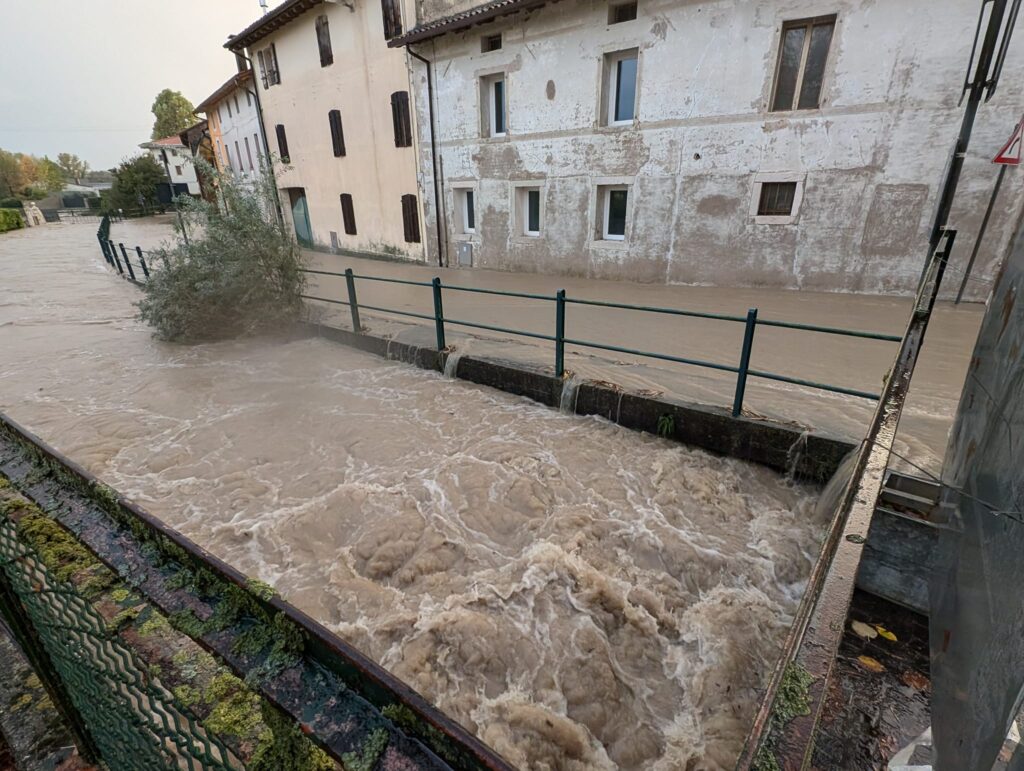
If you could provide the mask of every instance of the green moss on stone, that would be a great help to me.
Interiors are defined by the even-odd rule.
[[[298,725],[283,715],[264,700],[261,705],[262,718],[266,728],[260,733],[258,744],[248,767],[252,771],[331,771],[337,767],[335,762],[322,750],[314,745],[302,732]]]
[[[781,767],[776,756],[777,734],[793,717],[810,715],[809,687],[815,680],[803,667],[793,663],[788,663],[784,672],[775,699],[772,712],[767,725],[762,743],[755,757],[752,767],[755,771],[781,771]]]
[[[358,753],[353,752],[345,753],[342,757],[342,762],[346,771],[372,771],[378,760],[388,746],[389,735],[386,729],[380,728],[371,733]]]
[[[24,512],[17,522],[18,535],[33,547],[45,564],[59,581],[67,581],[77,573],[100,565],[99,561],[56,522],[43,514],[35,506],[18,503],[20,509]]]
[[[255,596],[263,600],[268,601],[274,597],[276,593],[275,589],[269,584],[256,579],[249,579],[246,583],[246,588]]]
[[[187,684],[183,684],[173,688],[172,692],[178,703],[185,707],[191,707],[198,703],[200,699],[199,691]]]

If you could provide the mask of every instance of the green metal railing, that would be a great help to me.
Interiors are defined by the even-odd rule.
[[[754,377],[877,401],[880,394],[751,368],[750,364],[756,327],[771,327],[870,340],[899,343],[902,336],[888,334],[759,318],[757,308],[752,308],[743,316],[568,297],[564,289],[560,289],[553,295],[508,291],[444,284],[438,276],[430,282],[357,274],[351,269],[340,272],[304,268],[307,274],[345,278],[347,299],[304,294],[303,299],[350,307],[354,332],[361,333],[360,309],[434,322],[438,351],[446,349],[445,328],[449,325],[496,332],[552,342],[555,349],[554,369],[557,377],[564,377],[565,345],[620,353],[736,374],[732,416],[741,415],[748,378]],[[743,338],[737,364],[733,365],[610,344],[567,336],[565,309],[570,304],[712,320],[743,325]],[[443,310],[443,294],[444,290],[550,302],[555,303],[555,329],[552,335],[446,316]],[[428,288],[432,290],[434,311],[430,314],[360,303],[357,297],[356,280]]]

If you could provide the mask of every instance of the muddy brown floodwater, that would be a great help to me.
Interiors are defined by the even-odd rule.
[[[0,408],[200,544],[252,576],[271,582],[286,597],[412,685],[522,769],[730,769],[817,552],[823,522],[814,511],[815,494],[761,468],[688,449],[593,418],[564,415],[533,403],[319,341],[254,340],[185,347],[156,342],[134,316],[135,288],[105,271],[90,225],[56,225],[0,237]]]

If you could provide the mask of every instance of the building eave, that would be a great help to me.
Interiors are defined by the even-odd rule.
[[[325,0],[286,0],[286,1],[238,33],[230,37],[223,46],[229,50],[238,53],[286,25],[313,8],[323,4]]]
[[[245,71],[234,74],[224,83],[210,95],[203,100],[200,104],[195,107],[194,113],[207,112],[212,107],[221,101],[234,90],[243,88],[247,81],[251,80],[252,74],[252,70],[246,69]]]
[[[388,41],[388,46],[394,48],[438,37],[449,33],[461,31],[476,25],[492,21],[498,18],[523,11],[536,9],[556,0],[494,0],[468,10],[439,19],[416,27],[406,33]]]

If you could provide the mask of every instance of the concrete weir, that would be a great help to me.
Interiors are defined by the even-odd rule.
[[[855,445],[851,442],[768,421],[733,416],[725,409],[682,402],[665,397],[630,393],[596,381],[573,382],[574,398],[563,399],[566,382],[551,373],[510,362],[504,362],[437,350],[321,324],[300,322],[299,334],[319,337],[371,353],[528,398],[553,408],[582,415],[599,415],[621,426],[657,434],[659,423],[670,426],[669,438],[710,452],[760,464],[777,471],[820,484],[828,482]],[[927,613],[928,555],[935,540],[934,525],[926,520],[881,508],[876,511],[857,577],[858,588],[921,613]]]

